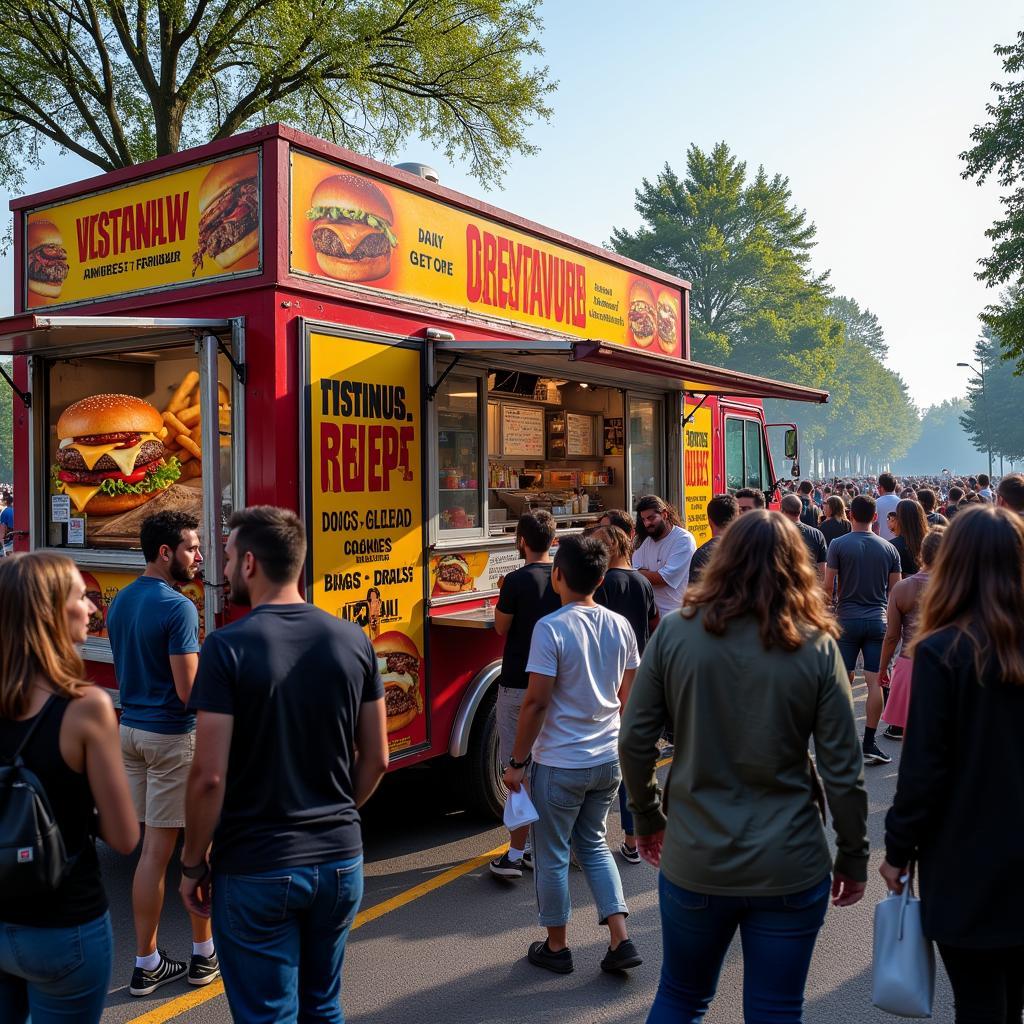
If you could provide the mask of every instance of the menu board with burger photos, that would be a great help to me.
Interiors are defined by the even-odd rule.
[[[103,192],[29,211],[25,219],[24,304],[27,309],[69,305],[113,296],[183,285],[214,278],[258,272],[261,265],[261,190],[259,153],[252,151],[190,167]]]
[[[472,311],[519,325],[528,325],[591,340],[597,339],[665,355],[682,356],[682,293],[680,288],[493,219],[298,150],[291,151],[291,187],[290,264],[292,272],[339,284],[353,284]]]
[[[88,638],[102,640],[108,638],[107,617],[111,604],[118,593],[136,580],[140,574],[136,572],[119,572],[97,569],[80,568],[88,597],[96,608],[90,617],[88,628]],[[175,588],[192,602],[196,607],[199,619],[199,637],[201,642],[205,637],[204,588],[202,580],[198,578],[190,582],[175,583]]]
[[[157,511],[174,510],[192,514],[203,525],[202,465],[210,457],[219,459],[225,512],[230,510],[232,421],[229,365],[221,356],[218,410],[219,446],[213,454],[203,450],[201,409],[198,394],[199,376],[192,346],[158,352],[85,357],[49,365],[49,413],[45,457],[50,463],[50,494],[67,499],[47,502],[49,515],[47,543],[58,547],[74,543],[84,524],[84,548],[138,550],[142,522]]]
[[[307,597],[320,609],[360,626],[372,643],[384,684],[389,750],[393,756],[418,749],[428,742],[427,690],[424,615],[425,588],[420,351],[416,348],[311,333],[307,340],[305,482],[309,540]]]

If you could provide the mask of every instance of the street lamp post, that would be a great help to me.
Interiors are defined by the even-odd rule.
[[[961,368],[968,368],[972,370],[977,374],[981,381],[982,397],[983,404],[985,408],[984,418],[987,444],[988,462],[988,472],[990,479],[993,471],[993,461],[989,423],[989,418],[984,370],[976,368],[971,364],[967,362],[958,362],[957,366]]]

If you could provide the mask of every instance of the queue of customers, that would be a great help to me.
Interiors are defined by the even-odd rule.
[[[524,951],[529,963],[560,975],[576,970],[570,939],[569,861],[581,866],[609,940],[599,968],[616,974],[642,966],[617,865],[607,841],[609,809],[619,799],[623,830],[619,861],[657,866],[664,957],[649,1022],[700,1022],[714,996],[721,967],[736,931],[743,940],[745,1020],[799,1022],[811,956],[829,906],[848,907],[864,897],[868,866],[866,766],[891,761],[875,740],[882,717],[904,744],[896,797],[886,820],[885,884],[896,893],[912,871],[920,875],[926,934],[937,942],[953,986],[959,1023],[1020,1021],[1024,979],[1024,899],[1014,881],[1024,857],[1024,834],[1004,826],[1024,810],[1024,519],[992,503],[965,510],[946,528],[896,506],[893,538],[904,540],[909,575],[898,547],[881,536],[876,500],[862,494],[827,517],[849,528],[820,531],[804,522],[805,504],[770,513],[760,492],[745,490],[710,501],[711,540],[699,548],[668,503],[650,495],[637,505],[642,541],[631,514],[609,511],[592,535],[564,537],[551,558],[554,525],[543,511],[524,514],[516,532],[524,565],[502,580],[494,627],[507,638],[497,712],[507,788],[527,787],[539,818],[489,868],[506,883],[533,870],[541,937]],[[18,628],[0,632],[0,757],[17,752],[48,794],[69,862],[56,889],[44,895],[0,889],[0,1002],[11,1020],[99,1020],[112,968],[111,926],[95,851],[96,837],[127,854],[146,830],[132,894],[137,946],[129,989],[144,995],[177,978],[202,986],[221,974],[235,1020],[340,1020],[341,973],[347,936],[363,893],[359,810],[388,767],[383,689],[370,643],[360,629],[308,606],[298,589],[306,538],[294,513],[264,506],[240,511],[231,520],[225,571],[234,601],[253,611],[199,644],[195,609],[173,589],[201,565],[195,520],[174,512],[150,517],[142,531],[147,570],[112,603],[110,631],[122,697],[120,734],[108,696],[84,682],[79,653],[93,609],[72,561],[46,552],[0,562],[0,616]],[[183,827],[180,894],[192,918],[192,952],[179,960],[157,944],[164,876]],[[851,684],[861,663],[868,687],[867,723],[857,736]],[[674,745],[669,784],[662,790],[655,771],[667,737]]]

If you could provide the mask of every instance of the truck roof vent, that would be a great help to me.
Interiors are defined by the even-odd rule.
[[[436,170],[428,165],[417,162],[403,162],[395,165],[396,168],[424,179],[433,183],[439,183],[439,175]]]

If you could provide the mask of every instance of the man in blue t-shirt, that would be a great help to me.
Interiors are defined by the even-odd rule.
[[[0,555],[9,554],[13,549],[14,514],[12,494],[5,492],[2,499],[3,508],[0,512]]]
[[[198,667],[199,621],[196,606],[173,587],[195,580],[202,564],[196,518],[181,511],[164,511],[146,518],[139,537],[147,566],[142,576],[118,593],[109,607],[107,623],[122,707],[120,728],[122,753],[138,818],[146,825],[141,854],[133,883],[132,900],[137,943],[135,967],[129,987],[131,995],[147,996],[158,988],[187,974],[192,985],[206,985],[220,974],[208,919],[197,915],[192,918],[193,949],[188,964],[160,954],[157,945],[166,871],[185,820],[185,792],[194,750],[195,716],[186,709]]]
[[[362,841],[359,808],[375,790],[389,762],[384,687],[397,685],[386,661],[361,629],[305,602],[297,586],[307,553],[302,521],[289,510],[262,505],[235,512],[230,521],[225,568],[233,603],[251,606],[252,612],[208,637],[190,706],[198,712],[196,754],[189,779],[180,892],[189,912],[212,915],[230,1010],[235,1021],[342,1020],[339,1003],[344,946],[363,894]],[[410,637],[390,631],[379,639],[414,647]],[[213,885],[207,857],[211,842]]]

